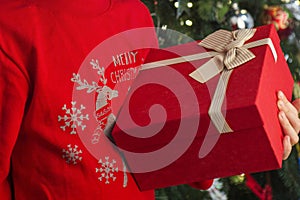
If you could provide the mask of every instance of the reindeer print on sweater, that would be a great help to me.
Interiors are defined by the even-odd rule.
[[[97,78],[96,80],[92,79],[85,73],[73,73],[71,80],[74,84],[75,90],[82,92],[94,98],[94,105],[84,105],[87,106],[93,106],[94,112],[89,116],[93,116],[97,123],[96,127],[92,127],[93,132],[84,133],[91,135],[91,144],[93,145],[100,144],[102,147],[101,141],[101,137],[108,137],[116,121],[116,115],[129,89],[132,82],[136,77],[139,71],[140,66],[143,60],[139,55],[137,51],[133,52],[128,52],[113,56],[112,57],[111,63],[106,69],[101,65],[99,58],[92,58],[83,66],[89,67]],[[127,172],[126,166],[124,160],[119,163],[114,162],[122,168],[124,173],[123,180],[123,187],[126,187],[128,179],[126,172]],[[100,182],[102,178],[107,176],[101,173]],[[116,101],[118,106],[113,106],[113,101]],[[101,172],[102,169],[96,168],[97,173]],[[117,172],[118,167],[117,166],[115,172]],[[106,184],[111,182],[105,181]],[[121,87],[117,87],[117,85],[121,85]],[[109,154],[104,156],[109,157]],[[85,158],[80,157],[80,160]],[[114,177],[113,181],[116,181]]]

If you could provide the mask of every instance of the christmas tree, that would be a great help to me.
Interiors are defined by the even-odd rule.
[[[219,29],[224,29],[231,30],[256,27],[261,25],[273,23],[277,29],[281,40],[281,46],[288,64],[295,80],[294,94],[294,98],[300,98],[300,88],[299,84],[300,76],[300,69],[299,65],[300,59],[300,1],[291,0],[238,0],[234,1],[228,0],[142,0],[149,9],[152,14],[155,25],[164,29],[168,28],[185,34],[195,40],[200,40],[209,34]],[[193,188],[187,185],[180,185],[156,190],[156,200],[181,200],[210,199],[249,199],[300,200],[300,169],[299,165],[300,155],[299,143],[293,149],[291,154],[287,161],[283,161],[282,169],[254,174],[240,175],[218,179],[208,191],[201,191]],[[178,44],[186,42],[180,37],[171,38],[174,44]],[[163,37],[159,42],[162,47],[166,44]]]

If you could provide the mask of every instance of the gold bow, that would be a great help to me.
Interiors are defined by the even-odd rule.
[[[199,68],[190,74],[191,77],[202,83],[207,81],[225,69],[230,70],[247,62],[256,57],[255,55],[244,46],[244,43],[252,37],[255,33],[256,29],[243,29],[241,30],[237,30],[232,32],[224,30],[219,30],[209,35],[203,40],[198,44],[201,46],[206,47],[204,48],[215,50],[209,53],[215,56]]]
[[[189,75],[196,80],[203,83],[210,79],[219,73],[222,72],[215,91],[208,113],[214,125],[220,133],[225,133],[233,131],[227,122],[225,117],[223,116],[222,109],[223,102],[226,95],[227,85],[234,68],[254,58],[256,56],[250,51],[248,49],[264,45],[268,45],[272,53],[275,63],[277,60],[277,53],[272,41],[270,38],[265,38],[244,44],[244,43],[252,37],[257,29],[245,29],[231,32],[223,30],[220,30],[206,37],[199,45],[214,51],[203,52],[185,56],[162,60],[144,64],[141,68],[141,70],[146,70],[181,63],[204,59],[207,58],[213,58],[191,73]]]

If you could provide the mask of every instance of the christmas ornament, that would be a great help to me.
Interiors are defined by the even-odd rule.
[[[292,21],[287,12],[280,6],[266,6],[264,9],[262,17],[262,23],[265,24],[274,24],[274,25],[276,28],[281,39],[286,39],[292,32]]]
[[[252,28],[254,27],[254,21],[252,16],[251,15],[247,10],[243,9],[240,10],[238,5],[237,3],[233,3],[232,7],[233,11],[232,9],[233,16],[230,16],[230,24],[233,30],[239,29]]]
[[[295,19],[299,21],[300,19],[300,2],[299,0],[295,0],[290,2],[286,4],[285,5],[285,6],[292,14]]]
[[[290,21],[289,14],[280,6],[266,6],[264,9],[262,17],[262,23],[265,24],[274,24],[277,30],[284,30],[288,28],[290,24],[291,20]]]

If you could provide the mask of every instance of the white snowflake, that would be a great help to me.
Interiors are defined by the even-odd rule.
[[[113,159],[110,163],[109,159],[108,155],[106,158],[105,156],[105,161],[103,162],[101,158],[98,162],[101,166],[100,168],[96,168],[96,173],[98,173],[99,172],[101,176],[97,178],[100,180],[98,181],[103,181],[104,178],[105,180],[105,184],[109,184],[110,183],[109,181],[111,178],[114,182],[116,179],[116,178],[114,174],[116,172],[118,172],[118,167],[115,167],[116,161]]]
[[[77,162],[82,160],[82,157],[79,155],[83,152],[82,151],[77,149],[79,147],[76,145],[74,145],[74,149],[70,143],[67,147],[67,149],[63,149],[62,151],[63,153],[62,157],[67,161],[65,162],[69,164],[73,163],[74,165],[78,163]]]
[[[85,108],[82,104],[79,109],[75,107],[76,103],[77,102],[72,101],[71,103],[72,107],[68,109],[65,103],[63,107],[62,106],[62,110],[66,111],[64,116],[58,116],[58,121],[59,121],[63,120],[65,123],[65,125],[59,127],[64,131],[66,131],[66,128],[69,127],[73,130],[69,133],[72,134],[76,134],[76,130],[74,130],[80,126],[83,131],[86,127],[87,126],[82,124],[82,122],[85,120],[89,120],[89,118],[88,114],[84,115],[83,113],[82,115],[82,110],[86,109]]]

